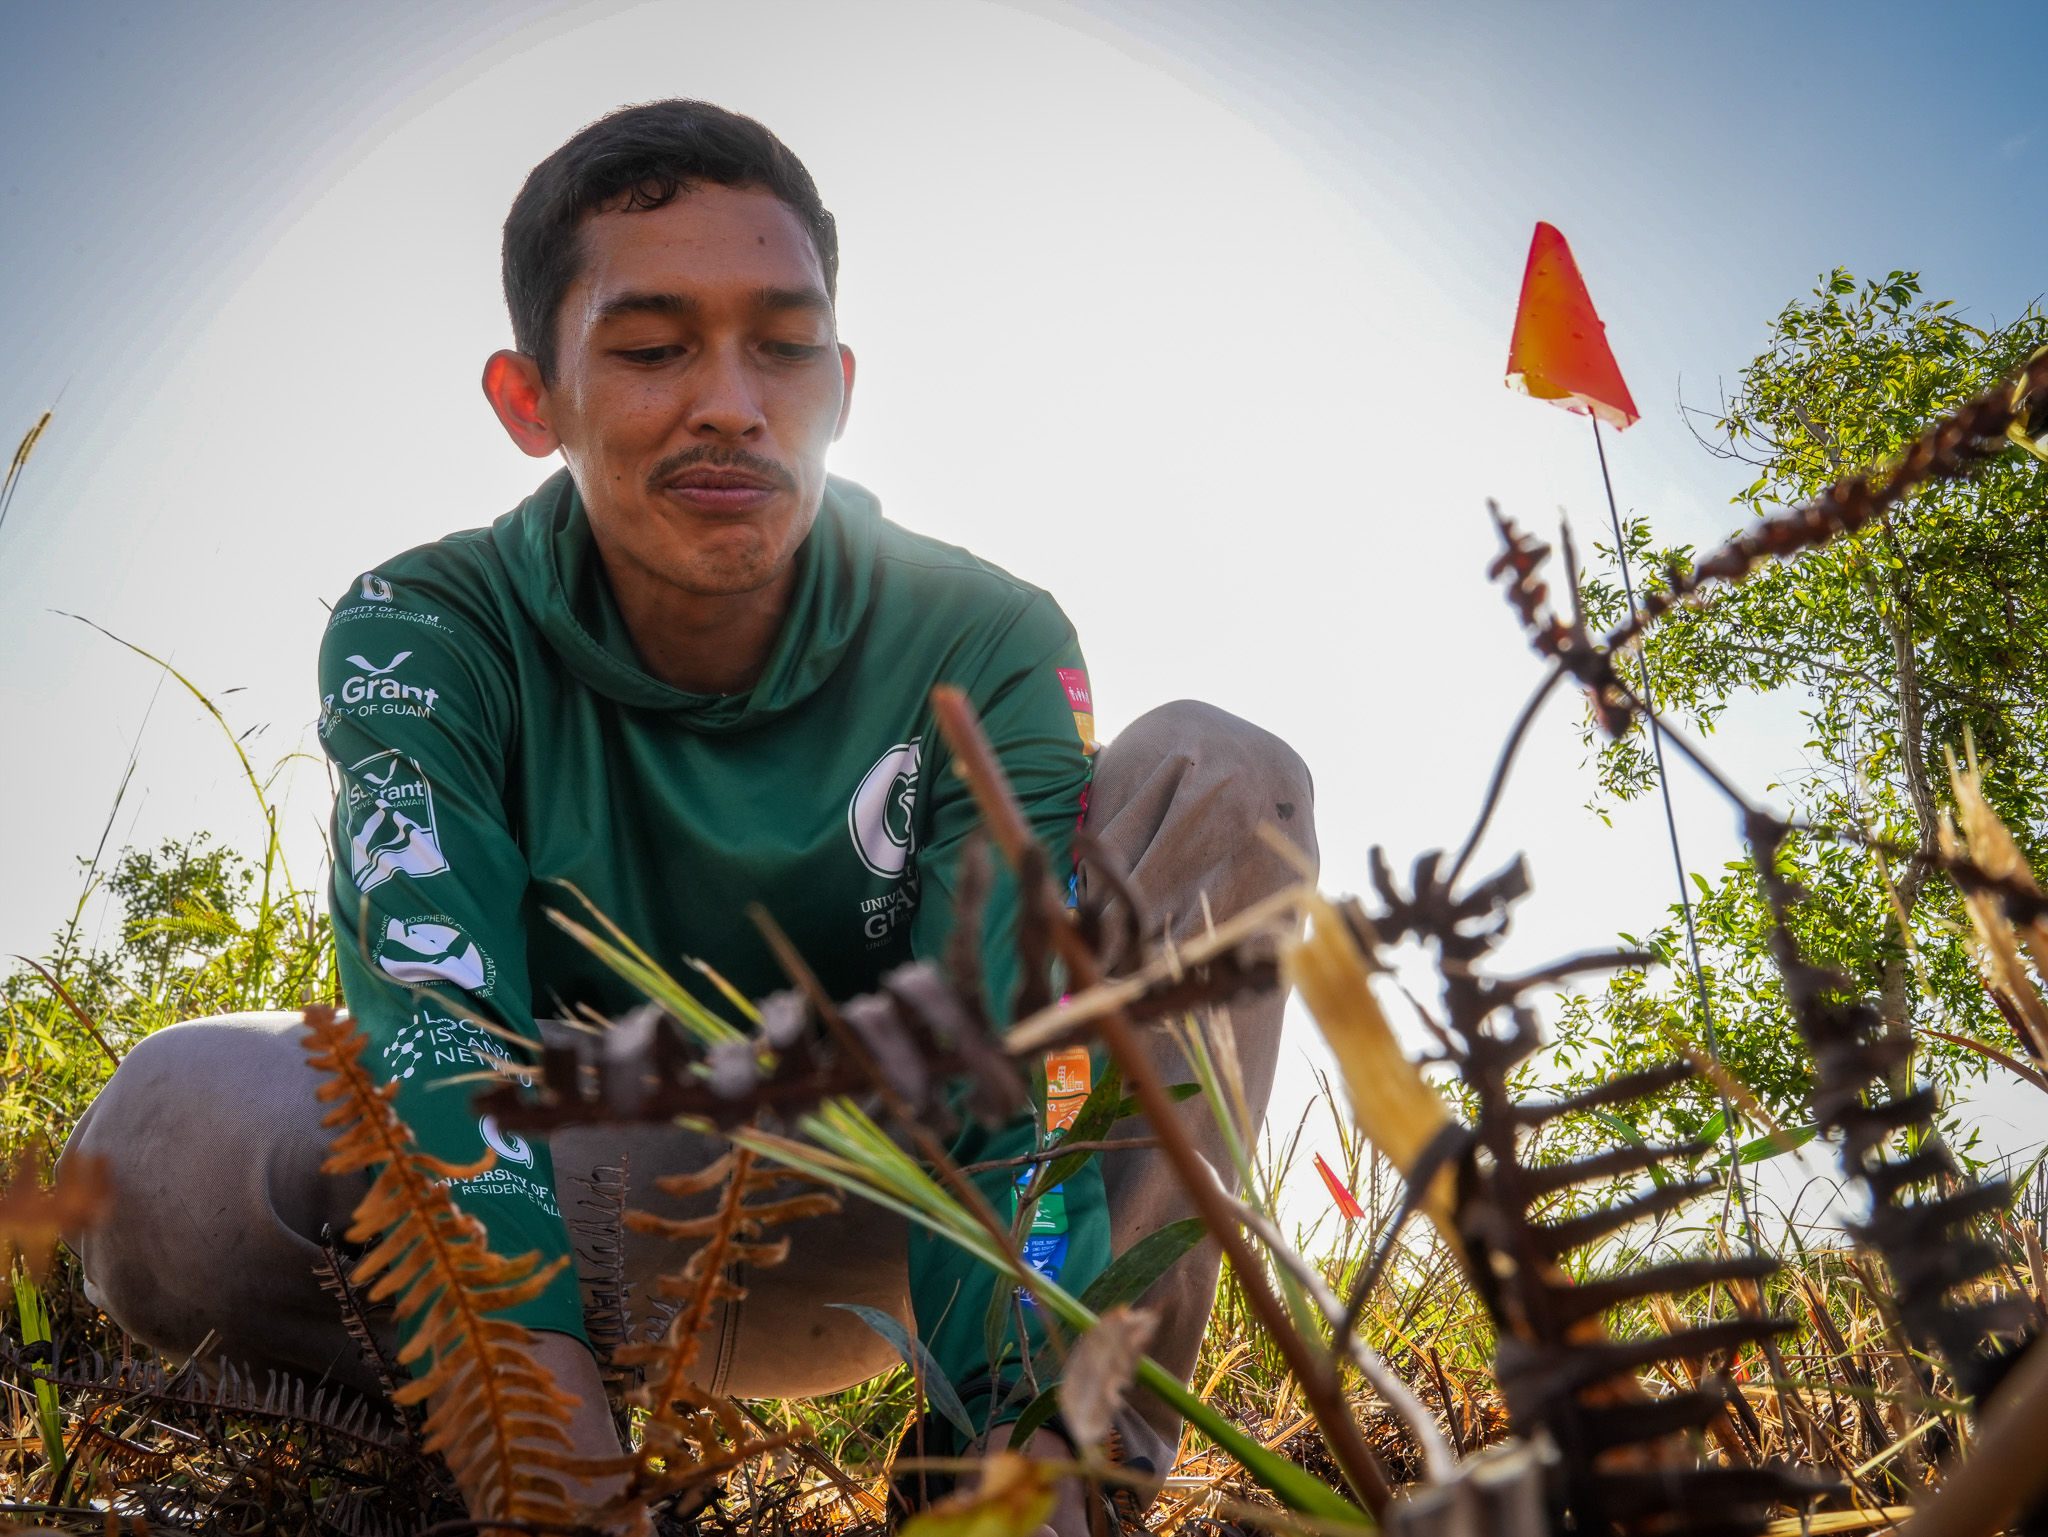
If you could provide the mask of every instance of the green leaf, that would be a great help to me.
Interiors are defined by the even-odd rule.
[[[998,1275],[991,1292],[983,1323],[984,1356],[993,1371],[1000,1373],[1010,1354],[1009,1331],[1012,1311],[1015,1305],[1014,1287]],[[1017,1346],[1020,1356],[1029,1346],[1020,1340]]]
[[[554,907],[544,909],[549,919],[586,948],[616,974],[668,1011],[671,1016],[709,1046],[746,1039],[743,1032],[710,1010],[569,881],[557,877],[553,882],[573,894],[613,938],[610,942]]]
[[[1207,1236],[1207,1227],[1199,1216],[1173,1222],[1144,1237],[1112,1262],[1084,1292],[1080,1302],[1098,1315],[1117,1305],[1135,1301],[1175,1263]]]
[[[939,1368],[927,1347],[888,1313],[864,1305],[845,1303],[830,1303],[825,1305],[853,1313],[895,1348],[904,1362],[921,1381],[926,1398],[970,1443],[978,1434],[954,1387]]]
[[[1587,1112],[1591,1118],[1632,1145],[1645,1146],[1645,1139],[1633,1124],[1612,1113],[1595,1109]]]
[[[1032,1434],[1048,1420],[1058,1407],[1057,1384],[1046,1388],[1035,1397],[1013,1425],[1007,1445],[1011,1451],[1021,1451],[1028,1442]]]
[[[34,1386],[38,1425],[48,1463],[52,1469],[63,1467],[67,1459],[58,1391],[54,1384],[38,1378]],[[24,1344],[51,1343],[52,1332],[42,1294],[33,1279],[18,1267],[12,1276],[22,1336]]]
[[[1056,1147],[1065,1142],[1095,1141],[1103,1139],[1116,1118],[1116,1110],[1121,1101],[1121,1081],[1117,1065],[1112,1061],[1092,1088],[1075,1119],[1051,1146]],[[1092,1150],[1070,1153],[1043,1166],[1023,1196],[1024,1205],[1031,1205],[1045,1192],[1061,1184],[1096,1155]]]
[[[1184,1082],[1167,1086],[1164,1091],[1172,1103],[1182,1103],[1200,1094],[1202,1090],[1200,1084]],[[1118,1103],[1115,1118],[1119,1122],[1142,1114],[1136,1097],[1125,1097]]]
[[[1197,1217],[1176,1221],[1146,1236],[1106,1267],[1081,1297],[1081,1305],[1098,1315],[1115,1306],[1135,1302],[1166,1270],[1206,1236],[1206,1225]],[[1049,1345],[1032,1361],[1031,1377],[1044,1381],[1056,1373],[1058,1361]],[[1020,1382],[1010,1395],[1010,1403],[1020,1398],[1027,1384]]]
[[[1100,1141],[1114,1120],[1115,1106],[1120,1103],[1121,1082],[1118,1067],[1112,1061],[1100,1078],[1096,1080],[1072,1123],[1049,1146],[1056,1149],[1063,1141]],[[1036,1172],[1016,1195],[1014,1229],[1021,1238],[1040,1199],[1084,1166],[1095,1154],[1092,1150],[1072,1153],[1037,1166]],[[994,1369],[999,1371],[1008,1353],[1007,1337],[1012,1306],[1011,1289],[1000,1284],[992,1295],[984,1319],[984,1353]],[[1028,1347],[1020,1340],[1017,1347],[1021,1355]]]
[[[1586,1112],[1594,1120],[1633,1146],[1643,1147],[1649,1145],[1643,1135],[1634,1125],[1618,1116],[1598,1110]],[[1651,1164],[1647,1171],[1653,1182],[1660,1187],[1670,1184],[1670,1175],[1658,1165]]]
[[[1737,1161],[1745,1165],[1760,1162],[1777,1155],[1782,1151],[1778,1139],[1769,1134],[1743,1144],[1738,1148]],[[1789,1130],[1785,1134],[1785,1140],[1795,1149],[1813,1140],[1817,1131],[1816,1127],[1808,1126]]]

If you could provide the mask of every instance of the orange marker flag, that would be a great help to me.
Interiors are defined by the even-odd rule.
[[[1532,239],[1512,338],[1506,377],[1509,386],[1578,414],[1592,414],[1620,432],[1640,416],[1606,340],[1604,324],[1600,321],[1564,236],[1553,225],[1538,222]]]
[[[1363,1218],[1365,1213],[1353,1195],[1318,1152],[1313,1161],[1338,1209],[1347,1222]]]

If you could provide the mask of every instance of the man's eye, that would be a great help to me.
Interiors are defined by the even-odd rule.
[[[684,349],[678,345],[664,345],[656,347],[620,350],[617,356],[632,364],[653,365],[668,361],[680,355]]]
[[[823,351],[821,347],[810,344],[782,341],[772,341],[764,344],[764,349],[772,356],[789,361],[803,361],[813,358]]]

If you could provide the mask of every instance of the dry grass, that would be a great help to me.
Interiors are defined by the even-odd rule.
[[[102,1532],[109,1507],[158,1529],[217,1533],[418,1530],[420,1513],[459,1514],[452,1490],[429,1461],[285,1417],[200,1401],[204,1388],[144,1401],[64,1388],[58,1394],[65,1466],[50,1458],[17,1316],[8,1317],[3,1343],[11,1361],[0,1374],[0,1497],[53,1529]],[[1968,1433],[1953,1386],[1937,1363],[1902,1349],[1875,1284],[1876,1263],[1843,1248],[1798,1256],[1759,1299],[1703,1292],[1680,1300],[1677,1317],[1612,1318],[1616,1335],[1720,1317],[1757,1304],[1800,1321],[1780,1345],[1791,1380],[1776,1380],[1753,1349],[1732,1364],[1747,1409],[1710,1448],[1715,1461],[1785,1460],[1833,1471],[1853,1492],[1832,1504],[1843,1511],[1902,1505],[1933,1484]],[[808,1452],[782,1445],[741,1462],[726,1475],[723,1498],[694,1517],[699,1527],[742,1537],[819,1530],[852,1533],[880,1528],[888,1463],[913,1407],[908,1374],[899,1370],[831,1398],[740,1405],[764,1432],[808,1431]],[[1386,1275],[1368,1312],[1368,1332],[1462,1453],[1506,1438],[1506,1415],[1489,1370],[1492,1336],[1485,1313],[1440,1240],[1405,1250]],[[1269,1341],[1250,1325],[1241,1296],[1226,1278],[1193,1381],[1199,1393],[1245,1431],[1330,1482],[1337,1470]],[[1240,1505],[1271,1506],[1236,1464],[1193,1432],[1146,1522],[1157,1531],[1204,1530]],[[58,1377],[79,1380],[148,1357],[85,1300],[75,1264],[61,1254],[44,1284]],[[1368,1158],[1339,1167],[1367,1213],[1356,1223],[1325,1214],[1318,1267],[1340,1290],[1354,1280],[1367,1239],[1397,1197],[1397,1184]],[[1420,1473],[1418,1453],[1398,1418],[1357,1382],[1350,1397],[1371,1444],[1398,1480]],[[2009,1227],[2012,1262],[1992,1290],[2041,1300],[2019,1217]],[[1683,1374],[1639,1379],[1653,1397],[1690,1387]],[[318,1509],[341,1488],[359,1491],[336,1520]],[[1294,1181],[1298,1166],[1276,1159],[1265,1170],[1276,1184]],[[2039,1210],[2038,1182],[2024,1204]]]
[[[75,1265],[61,1255],[41,1287],[53,1344],[28,1341],[11,1294],[0,1339],[0,1498],[16,1517],[77,1532],[104,1530],[110,1509],[159,1529],[215,1533],[414,1530],[461,1513],[444,1471],[412,1449],[391,1420],[337,1428],[347,1405],[307,1418],[253,1388],[145,1379],[146,1356],[85,1299]],[[238,863],[189,844],[116,865],[132,889],[170,891],[166,905],[101,952],[87,952],[71,923],[41,969],[16,972],[1,999],[0,1122],[14,1148],[52,1148],[133,1039],[200,1006],[291,1006],[327,965],[307,894],[241,877]],[[1788,1266],[1758,1299],[1719,1290],[1677,1299],[1672,1316],[1623,1310],[1608,1323],[1621,1338],[1760,1306],[1798,1321],[1782,1346],[1789,1380],[1776,1380],[1753,1349],[1731,1364],[1747,1411],[1718,1428],[1710,1452],[1716,1461],[1781,1459],[1830,1470],[1853,1490],[1838,1506],[1897,1506],[1928,1486],[1968,1435],[1944,1367],[1904,1348],[1888,1314],[1877,1262],[1844,1248],[1807,1249],[1787,1231]],[[915,1394],[900,1370],[828,1399],[738,1405],[768,1440],[801,1429],[807,1446],[780,1445],[739,1462],[695,1525],[731,1534],[880,1528],[887,1464],[904,1430]],[[1492,1325],[1449,1250],[1423,1227],[1396,1256],[1365,1312],[1365,1334],[1431,1411],[1452,1448],[1464,1453],[1506,1435],[1506,1416],[1491,1375]],[[1279,1356],[1226,1276],[1193,1382],[1198,1392],[1245,1432],[1331,1483],[1337,1471]],[[1346,1223],[1303,1153],[1300,1127],[1267,1146],[1259,1172],[1267,1205],[1322,1214],[1293,1235],[1339,1295],[1347,1293],[1401,1190],[1397,1177],[1363,1145],[1325,1096],[1339,1174],[1365,1212]],[[1269,1502],[1233,1461],[1193,1432],[1147,1520],[1158,1529],[1198,1529]],[[2038,1312],[2047,1269],[2030,1237],[2042,1217],[2042,1183],[2034,1181],[2003,1231],[2009,1262],[1984,1288],[2025,1297]],[[1418,1474],[1418,1453],[1398,1418],[1354,1379],[1348,1393],[1369,1441],[1397,1481]],[[1709,1213],[1704,1225],[1631,1234],[1600,1257],[1604,1266],[1705,1251],[1722,1241]],[[1642,1390],[1658,1397],[1690,1385],[1685,1374],[1644,1376]]]

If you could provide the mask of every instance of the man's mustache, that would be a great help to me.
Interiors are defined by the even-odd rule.
[[[649,473],[647,487],[650,493],[659,492],[669,480],[689,469],[703,467],[738,470],[758,476],[786,491],[796,491],[797,485],[794,475],[779,462],[743,449],[709,444],[701,444],[665,457]]]

